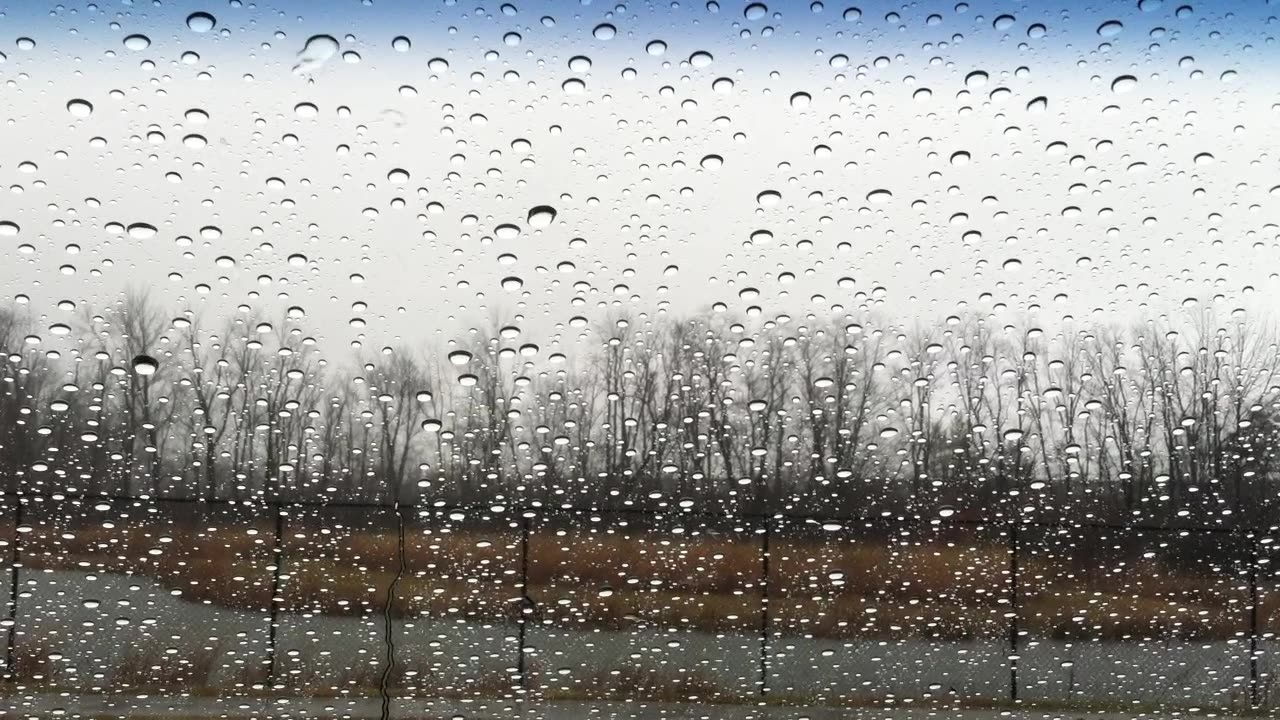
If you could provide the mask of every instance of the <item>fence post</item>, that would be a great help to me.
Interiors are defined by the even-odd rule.
[[[1258,541],[1257,535],[1251,532],[1248,536],[1250,547],[1250,555],[1248,573],[1250,618],[1249,641],[1249,688],[1250,708],[1259,708],[1259,688],[1258,641],[1259,632],[1258,623],[1258,589],[1257,574],[1259,562]]]
[[[526,643],[527,623],[531,610],[535,605],[529,594],[528,579],[530,519],[527,512],[521,511],[521,557],[520,570],[521,596],[520,605],[517,612],[518,636],[518,644],[517,673],[521,690],[527,690],[526,663]]]
[[[1016,519],[1010,523],[1008,534],[1009,538],[1010,560],[1011,618],[1009,636],[1010,699],[1013,703],[1017,703],[1019,698],[1018,669],[1020,585],[1019,578],[1019,542],[1018,523]]]
[[[18,530],[24,520],[24,503],[21,497],[15,497],[14,525],[10,545],[10,596],[8,610],[8,621],[6,651],[5,680],[16,680],[17,676],[15,667],[16,653],[18,606],[20,587],[19,565],[21,560],[21,534]]]
[[[276,498],[269,501],[269,506],[275,509],[274,537],[272,550],[273,564],[269,613],[268,657],[267,678],[266,685],[268,689],[275,687],[278,669],[277,662],[277,651],[282,564],[284,559],[283,542],[284,520],[283,508],[280,500]]]
[[[771,525],[769,516],[765,514],[763,522],[761,546],[760,585],[761,609],[760,624],[759,667],[758,694],[763,698],[768,692],[769,654],[770,607],[770,561]]]

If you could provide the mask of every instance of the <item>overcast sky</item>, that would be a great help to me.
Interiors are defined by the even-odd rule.
[[[300,307],[306,327],[330,344],[447,341],[498,312],[546,347],[572,316],[598,317],[611,302],[638,312],[691,313],[720,302],[734,313],[836,317],[873,299],[891,317],[933,319],[967,308],[1054,324],[1066,314],[1110,320],[1175,311],[1189,301],[1270,312],[1280,291],[1280,73],[1275,2],[986,3],[844,4],[771,3],[763,10],[741,2],[628,4],[387,2],[97,3],[0,3],[0,119],[0,287],[7,298],[27,297],[37,333],[71,316],[57,301],[101,307],[128,285],[147,286],[168,313],[190,308],[212,319],[246,303],[275,318]],[[72,341],[46,336],[47,348]]]

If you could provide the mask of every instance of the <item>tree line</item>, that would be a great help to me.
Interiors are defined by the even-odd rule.
[[[164,313],[143,293],[133,292],[58,329],[68,342],[48,343],[29,306],[0,309],[0,478],[10,492],[314,502],[390,502],[759,510],[866,516],[1040,517],[1223,524],[1274,523],[1277,515],[1276,411],[1280,396],[1280,348],[1269,326],[1243,313],[1147,320],[1125,327],[1064,323],[1050,330],[973,313],[910,326],[869,310],[836,318],[744,319],[713,311],[682,318],[635,312],[581,328],[576,352],[560,355],[529,343],[500,321],[470,330],[444,348],[389,347],[342,361],[329,357],[296,319],[267,320],[245,311],[214,327],[192,312]]]

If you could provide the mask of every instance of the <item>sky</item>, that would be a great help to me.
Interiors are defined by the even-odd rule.
[[[687,315],[713,308],[759,320],[836,318],[865,308],[909,323],[970,311],[1052,327],[1068,316],[1115,323],[1202,307],[1267,314],[1280,296],[1280,69],[1276,2],[858,3],[343,2],[0,2],[0,254],[0,299],[17,303],[49,350],[74,344],[49,329],[116,300],[125,288],[145,288],[168,315],[190,310],[213,326],[243,305],[274,321],[290,315],[327,347],[444,344],[498,318],[549,351],[574,345],[574,318],[600,319],[611,313]]]

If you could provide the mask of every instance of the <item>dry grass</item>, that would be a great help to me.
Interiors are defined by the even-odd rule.
[[[12,674],[14,680],[18,682],[34,682],[44,684],[52,684],[56,677],[56,669],[49,657],[48,650],[33,643],[27,642],[19,642],[14,645]]]
[[[261,522],[232,526],[132,525],[109,527],[90,525],[79,527],[37,522],[23,538],[22,558],[25,565],[35,568],[68,569],[114,573],[130,572],[150,577],[168,588],[181,590],[187,599],[246,609],[265,609],[269,604],[272,531],[269,523]]]
[[[628,628],[639,622],[709,631],[753,631],[759,627],[762,569],[758,538],[732,534],[696,537],[592,528],[571,530],[543,529],[532,534],[528,549],[527,588],[521,588],[521,549],[518,534],[508,528],[410,530],[405,540],[408,569],[390,606],[395,616],[463,618],[488,622],[514,622],[524,593],[539,601],[533,621],[568,628]],[[771,544],[769,588],[774,631],[837,638],[924,637],[950,639],[999,636],[1007,632],[1009,555],[1002,543],[977,540],[956,543],[941,537],[907,544],[880,540],[842,543],[825,539],[783,536]],[[1238,579],[1222,573],[1180,571],[1153,558],[1125,563],[1118,558],[1029,553],[1020,567],[1020,624],[1036,636],[1079,639],[1228,638],[1243,630],[1244,592]],[[242,524],[136,524],[112,527],[39,524],[23,538],[23,560],[29,567],[135,573],[148,576],[192,601],[263,611],[271,606],[273,524],[262,519]],[[291,520],[285,530],[280,606],[284,612],[335,615],[380,614],[397,562],[395,534],[388,528],[361,529]],[[1265,593],[1259,608],[1264,628],[1280,627],[1280,593]]]
[[[156,645],[147,645],[132,650],[117,664],[111,677],[111,686],[118,690],[152,687],[210,687],[220,653],[214,648],[204,648],[177,653],[170,653]]]
[[[649,702],[709,704],[740,701],[742,693],[728,690],[704,675],[694,672],[663,672],[648,668],[623,668],[567,678],[542,676],[538,679],[537,685],[541,698],[547,700],[577,700],[612,701],[643,700]]]

